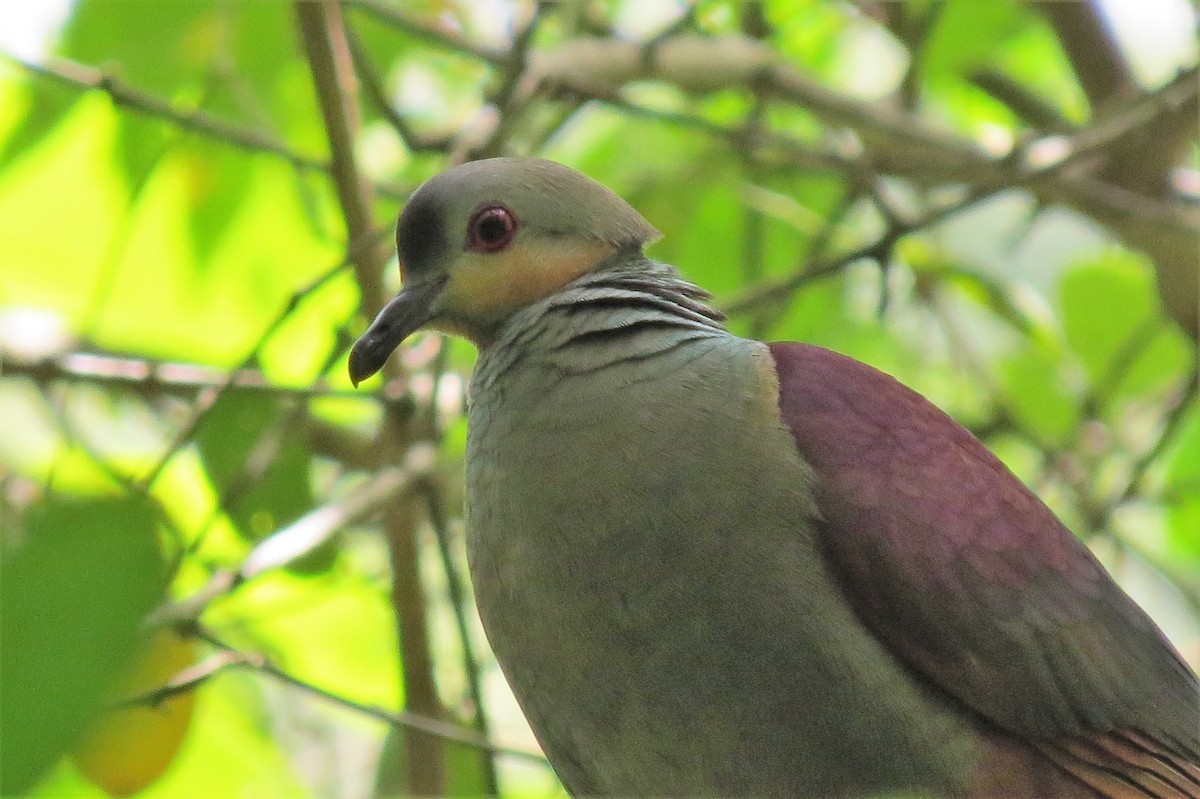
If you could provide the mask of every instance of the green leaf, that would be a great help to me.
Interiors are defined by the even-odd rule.
[[[153,0],[125,0],[115,3],[98,0],[78,0],[63,34],[61,51],[71,59],[112,73],[116,79],[138,91],[187,107],[189,96],[195,97],[220,45],[215,3],[206,2],[157,2]],[[132,181],[142,179],[161,155],[164,142],[177,135],[172,124],[135,113],[121,115],[118,141],[121,164]]]
[[[1004,359],[1000,365],[1000,379],[1003,396],[1007,398],[1008,408],[1019,428],[1033,434],[1038,441],[1051,446],[1058,445],[1068,438],[1078,423],[1079,412],[1078,399],[1068,388],[1063,375],[1061,357],[1047,352],[1039,347],[1028,347]]]
[[[1068,270],[1058,288],[1058,302],[1062,309],[1062,323],[1067,342],[1084,366],[1091,383],[1110,391],[1116,388],[1112,381],[1124,377],[1120,367],[1144,349],[1154,331],[1146,326],[1152,325],[1158,311],[1158,297],[1152,269],[1142,260],[1125,251],[1112,250]],[[1157,353],[1152,356],[1160,363],[1171,359],[1171,354]]]
[[[246,392],[229,391],[225,393],[212,408],[196,436],[196,442],[213,484],[224,496],[223,508],[246,538],[257,540],[298,517],[312,507],[315,502],[309,480],[311,457],[305,437],[296,433],[303,420],[296,420],[272,397]]]
[[[1188,557],[1200,564],[1200,402],[1193,402],[1180,426],[1175,442],[1163,458],[1165,469],[1164,476],[1169,543],[1171,550]]]
[[[0,268],[5,304],[42,308],[64,314],[70,327],[80,327],[90,305],[101,269],[115,234],[125,221],[124,187],[111,162],[116,117],[102,98],[80,100],[50,135],[26,151],[0,174],[0,252],[5,253]]]
[[[1027,19],[1020,7],[1011,0],[949,0],[938,14],[937,20],[927,40],[922,54],[925,70],[933,78],[945,73],[960,73],[988,60],[1004,41],[1021,29]]]
[[[141,620],[164,593],[164,570],[155,535],[155,514],[148,502],[135,498],[82,500],[52,497],[30,511],[20,531],[6,530],[6,544],[16,544],[0,561],[3,577],[0,581],[0,648],[3,652],[4,701],[0,705],[0,745],[4,758],[0,779],[0,793],[7,796],[26,791],[76,741],[119,672],[134,656]]]
[[[59,126],[68,115],[72,106],[79,100],[80,92],[47,78],[27,77],[19,83],[13,81],[12,86],[20,86],[35,98],[27,103],[26,111],[8,124],[3,143],[0,147],[0,166],[5,167],[52,134],[52,130]],[[14,88],[5,88],[4,103],[14,103],[22,99]],[[5,82],[10,82],[5,74]]]
[[[60,52],[67,57],[92,65],[118,64],[121,77],[146,90],[161,93],[171,92],[190,78],[199,76],[216,50],[218,42],[211,32],[216,5],[210,2],[164,3],[157,0],[125,0],[117,4],[104,0],[77,0],[63,34]]]

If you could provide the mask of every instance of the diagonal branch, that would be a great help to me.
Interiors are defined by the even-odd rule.
[[[1057,156],[1034,166],[1026,161],[998,170],[990,181],[981,180],[960,197],[928,211],[913,220],[893,220],[877,239],[841,256],[813,264],[807,264],[792,274],[753,286],[726,302],[721,310],[731,314],[748,312],[766,302],[778,300],[805,284],[833,274],[860,260],[889,252],[897,239],[942,221],[999,192],[1020,186],[1035,188],[1066,174],[1077,164],[1085,163],[1117,139],[1157,118],[1153,110],[1162,107],[1173,107],[1193,96],[1198,89],[1195,85],[1175,84],[1166,95],[1153,96],[1129,109],[1127,113],[1080,132],[1070,139],[1061,140]],[[1128,216],[1135,206],[1132,200],[1145,198],[1134,196],[1125,198],[1124,211]],[[1115,187],[1108,187],[1110,191],[1121,192]]]
[[[185,598],[165,603],[150,614],[145,622],[149,627],[196,622],[213,601],[228,594],[246,582],[265,572],[284,567],[311,552],[341,530],[378,512],[380,508],[411,490],[416,483],[426,478],[433,467],[435,457],[429,445],[418,445],[407,453],[401,465],[381,470],[339,499],[317,508],[265,538],[254,547],[238,567],[219,571],[197,592]]]
[[[1068,138],[1047,139],[1044,143],[1056,152],[1050,157],[1042,157],[1039,163],[1028,157],[995,170],[989,178],[980,179],[959,198],[932,209],[912,221],[894,220],[876,240],[830,260],[804,266],[793,274],[751,287],[728,301],[722,308],[729,314],[744,313],[766,302],[777,300],[807,283],[837,272],[856,261],[886,252],[898,238],[933,225],[1004,190],[1024,186],[1035,192],[1045,191],[1047,186],[1070,185],[1101,202],[1119,207],[1124,220],[1138,218],[1159,226],[1174,225],[1194,238],[1200,238],[1200,221],[1196,214],[1179,211],[1176,207],[1090,178],[1073,176],[1075,168],[1088,163],[1115,142],[1135,131],[1152,125],[1162,114],[1194,101],[1200,89],[1194,82],[1180,80],[1138,102],[1121,114],[1104,120]],[[1027,148],[1028,153],[1040,153],[1039,141]]]
[[[338,6],[330,2],[307,2],[300,0],[294,5],[321,110],[331,154],[331,171],[350,241],[359,240],[372,229],[370,207],[372,200],[368,182],[362,178],[355,157],[354,142],[360,123],[357,106],[354,101],[357,85]],[[351,259],[360,289],[360,312],[369,319],[384,300],[381,270],[385,258],[380,247],[360,251]]]
[[[181,671],[163,685],[148,692],[124,698],[114,703],[111,708],[147,706],[155,707],[172,698],[196,690],[225,671],[239,669],[263,675],[314,696],[392,726],[404,728],[468,746],[497,755],[548,766],[544,756],[535,752],[496,744],[478,733],[438,719],[409,712],[393,712],[377,706],[359,702],[299,678],[281,668],[263,655],[241,652],[201,627],[193,632],[218,650],[212,656]]]
[[[1059,0],[1040,0],[1035,4],[1049,20],[1093,109],[1098,110],[1115,98],[1132,96],[1138,92],[1127,61],[1097,2],[1090,0],[1063,2]]]
[[[347,26],[345,32],[353,62],[354,68],[368,99],[398,135],[408,149],[414,151],[444,151],[449,143],[447,139],[439,138],[422,138],[415,132],[404,118],[393,108],[385,90],[382,79],[377,68],[370,58],[365,47],[352,27]]]
[[[317,158],[297,152],[265,133],[239,125],[202,111],[179,108],[167,101],[133,88],[118,78],[99,69],[64,59],[56,59],[47,64],[35,64],[8,56],[9,61],[33,75],[53,80],[76,89],[103,91],[115,105],[148,116],[165,120],[182,129],[196,132],[212,140],[250,151],[272,154],[286,160],[298,169],[328,173],[332,170],[330,164]],[[382,195],[397,199],[407,198],[408,189],[380,182],[373,187]]]
[[[209,412],[223,393],[228,390],[240,376],[255,363],[259,352],[268,340],[279,331],[302,302],[343,271],[360,250],[378,247],[383,235],[383,229],[374,229],[363,238],[350,243],[347,258],[294,292],[277,315],[266,327],[255,344],[238,366],[228,372],[224,379],[212,388],[204,390],[197,399],[191,418],[180,429],[157,463],[147,473],[141,482],[148,487],[152,486],[171,459],[191,438],[208,417]]]
[[[458,32],[436,22],[430,22],[399,12],[377,0],[352,0],[347,4],[351,7],[360,9],[379,21],[402,32],[442,48],[477,58],[493,66],[504,67],[509,57],[506,51],[490,47],[472,42]]]

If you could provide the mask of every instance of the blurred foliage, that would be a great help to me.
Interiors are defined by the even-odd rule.
[[[46,496],[19,523],[6,527],[6,548],[0,594],[5,612],[0,622],[3,646],[5,699],[0,720],[0,737],[5,755],[0,793],[11,795],[25,791],[77,739],[83,727],[101,705],[101,699],[136,650],[140,620],[163,594],[163,569],[154,534],[154,515],[146,502],[137,498],[80,499]]]
[[[467,728],[486,718],[495,740],[535,750],[474,618],[461,549],[462,402],[473,354],[469,345],[420,337],[401,354],[405,375],[351,392],[345,350],[385,296],[364,296],[362,262],[345,261],[348,228],[329,165],[328,110],[321,107],[293,4],[77,0],[44,57],[0,60],[0,492],[3,503],[2,793],[97,796],[66,756],[134,668],[140,636],[165,618],[197,641],[196,701],[181,751],[144,796],[385,796],[439,783],[448,793],[543,797],[560,790],[546,767],[512,755],[482,756],[467,744],[450,746],[444,776],[415,774],[409,732],[380,718],[414,704],[407,692],[436,685],[434,716]],[[1196,343],[1170,251],[1130,221],[1182,230],[1183,251],[1195,238],[1196,131],[1120,116],[1196,61],[1194,8],[1175,0],[1143,4],[1145,17],[1179,33],[1178,47],[1124,47],[1123,94],[1100,98],[1062,21],[1018,0],[967,0],[542,3],[525,51],[509,49],[536,9],[520,0],[361,0],[341,8],[358,78],[355,177],[371,195],[369,225],[386,232],[410,189],[459,158],[535,152],[579,168],[631,200],[665,235],[650,251],[714,293],[739,333],[817,343],[874,364],[920,390],[972,428],[1094,548],[1193,661],[1200,660],[1200,403],[1196,398]],[[577,38],[664,43],[683,33],[719,38],[741,33],[815,86],[861,103],[859,120],[736,78],[735,47],[726,60],[581,88],[554,72],[555,54]],[[1028,142],[1046,145],[1114,118],[1119,129],[1079,166],[1032,180],[1017,174]],[[415,509],[409,524],[359,500],[414,441],[438,444],[433,471],[390,501]],[[952,214],[903,227],[970,187],[991,186]],[[1149,211],[1115,214],[1108,196],[1134,191]],[[963,144],[979,154],[953,169],[939,158]],[[791,287],[747,304],[743,298],[784,281]],[[398,285],[394,257],[383,272],[386,291]],[[1164,171],[1148,153],[1179,152]],[[926,144],[905,150],[910,122]],[[1102,156],[1124,146],[1118,172]],[[695,91],[702,65],[712,86]]]
[[[73,753],[74,764],[87,779],[113,796],[132,796],[154,782],[172,764],[189,727],[196,696],[196,691],[186,690],[158,701],[108,708],[93,719]],[[166,628],[160,628],[148,637],[117,686],[111,691],[110,700],[117,702],[158,690],[195,663],[196,641],[191,637]]]

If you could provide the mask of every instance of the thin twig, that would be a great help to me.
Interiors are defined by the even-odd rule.
[[[271,154],[286,160],[298,169],[326,173],[331,171],[330,163],[315,157],[296,152],[269,135],[234,123],[203,111],[178,108],[169,102],[134,88],[118,78],[94,67],[58,58],[44,64],[36,64],[3,54],[7,60],[33,75],[51,79],[76,89],[101,91],[108,95],[113,104],[146,115],[165,120],[181,128],[197,132],[209,139],[246,150]],[[382,195],[397,199],[406,198],[409,192],[408,188],[379,183],[374,188]]]
[[[378,69],[371,59],[359,36],[351,26],[347,25],[345,32],[356,72],[370,102],[394,130],[410,151],[445,151],[450,141],[445,138],[426,139],[419,136],[392,105],[384,86]]]
[[[993,187],[1025,186],[1046,200],[1069,203],[1107,219],[1119,219],[1130,225],[1143,226],[1156,235],[1183,235],[1200,243],[1200,214],[1180,202],[1154,198],[1112,184],[1086,174],[1078,174],[1066,168],[1094,153],[1091,148],[1071,147],[1070,140],[1059,137],[1051,148],[1039,148],[1040,139],[1023,148],[1025,152],[1042,152],[1046,149],[1054,149],[1067,156],[1062,160],[1049,162],[1014,176],[1013,158],[998,159],[980,154],[977,160],[969,162],[944,162],[932,153],[928,158],[900,160],[873,151],[871,171],[919,178],[924,181],[973,183]],[[755,139],[751,157],[766,164],[833,172],[853,178],[862,174],[865,164],[856,157],[814,147],[777,131],[762,131]],[[694,115],[651,108],[611,96],[593,98],[600,102],[628,113],[701,132],[732,145],[748,134]]]
[[[331,154],[331,172],[349,239],[353,241],[365,238],[373,227],[370,210],[372,200],[369,184],[363,177],[356,158],[354,139],[359,131],[360,123],[355,94],[357,84],[339,7],[328,0],[296,0],[295,9],[321,111]],[[380,247],[358,249],[350,259],[360,290],[360,313],[368,319],[383,302],[383,293],[381,269],[384,257]]]
[[[395,401],[379,393],[333,388],[323,377],[308,386],[288,386],[271,383],[261,371],[253,369],[220,370],[196,364],[163,362],[91,352],[74,352],[32,362],[20,361],[0,355],[0,374],[27,377],[39,384],[62,380],[125,387],[148,396],[162,395],[193,396],[198,389],[225,389],[231,392],[300,399],[321,398],[359,399],[367,402],[386,403]]]
[[[349,0],[348,5],[352,8],[360,9],[376,19],[404,33],[440,47],[462,54],[475,57],[493,66],[502,67],[508,62],[508,52],[472,42],[458,32],[436,22],[429,22],[398,12],[377,0]]]
[[[971,84],[1006,106],[1023,122],[1044,133],[1068,134],[1077,128],[1060,110],[1006,73],[996,68],[981,68],[970,73],[967,78]]]
[[[68,410],[66,392],[56,392],[46,394],[46,405],[61,429],[64,441],[60,451],[60,455],[74,444],[92,463],[127,494],[146,499],[149,507],[158,521],[171,536],[177,548],[171,558],[177,558],[184,550],[185,535],[176,520],[151,493],[148,486],[139,482],[132,476],[114,466],[74,423]],[[54,484],[54,472],[58,463],[56,458],[43,482],[50,491]],[[172,573],[177,563],[171,563],[167,573]]]
[[[1168,446],[1173,443],[1180,428],[1188,417],[1188,410],[1196,401],[1200,384],[1200,372],[1194,364],[1188,381],[1179,389],[1178,395],[1173,404],[1165,414],[1160,434],[1153,444],[1135,460],[1127,478],[1125,487],[1113,503],[1113,508],[1130,500],[1135,496],[1142,481],[1152,466],[1156,463]]]
[[[469,600],[463,575],[457,567],[450,539],[450,529],[438,484],[431,475],[417,484],[427,503],[428,517],[434,534],[447,583],[448,596],[462,653],[464,675],[472,704],[476,731],[486,739],[490,739],[489,723],[480,674],[479,662],[475,652],[466,610]],[[498,795],[498,780],[493,763],[488,762],[484,775],[486,794]]]
[[[720,305],[722,310],[730,315],[751,311],[761,303],[775,301],[809,283],[837,273],[855,262],[869,258],[879,261],[886,260],[885,256],[899,239],[915,231],[932,226],[974,204],[989,194],[976,189],[955,200],[933,209],[911,221],[889,225],[882,234],[870,242],[853,250],[823,262],[808,264],[790,275],[764,282],[740,293]]]
[[[457,153],[455,160],[473,160],[502,154],[509,138],[526,110],[543,95],[537,86],[533,91],[520,91],[527,68],[529,49],[542,19],[542,14],[548,4],[544,2],[538,2],[531,17],[514,38],[503,65],[500,82],[487,100],[495,110],[495,124],[484,140]]]
[[[752,310],[758,303],[778,298],[813,280],[830,275],[861,259],[889,251],[892,245],[901,237],[936,224],[1004,190],[1019,187],[1031,187],[1055,178],[1136,128],[1151,124],[1155,110],[1174,108],[1196,94],[1200,87],[1179,81],[1169,86],[1167,91],[1149,97],[1135,105],[1126,113],[1079,132],[1061,150],[1061,156],[1039,164],[1030,164],[1022,159],[991,178],[979,181],[960,198],[930,210],[915,219],[906,222],[895,220],[872,242],[825,263],[805,266],[791,275],[748,289],[726,303],[723,308],[729,315]],[[1122,191],[1114,186],[1111,190]]]
[[[344,260],[294,292],[274,319],[267,325],[252,348],[239,365],[229,372],[224,381],[198,397],[191,419],[179,431],[160,459],[142,480],[145,485],[152,486],[178,450],[192,438],[222,394],[229,389],[238,376],[251,367],[257,360],[258,354],[267,341],[283,326],[300,304],[330,280],[347,268],[360,251],[370,248],[377,248],[387,233],[386,228],[376,228],[362,238],[351,242]]]
[[[372,227],[370,184],[364,181],[356,160],[354,142],[360,125],[356,91],[357,82],[341,7],[335,0],[296,0],[294,7],[332,155],[332,171],[342,213],[351,241],[359,238]],[[418,564],[418,518],[413,500],[401,497],[385,506],[382,525],[393,571],[391,585],[393,611],[399,632],[398,649],[406,707],[428,716],[441,716],[442,708],[435,681],[427,617],[427,598]],[[448,783],[445,746],[439,738],[417,735],[409,737],[405,751],[407,789],[412,793],[434,795],[445,793]],[[352,260],[359,289],[359,312],[368,318],[384,302],[381,271],[383,261],[381,248],[359,252]],[[416,437],[411,418],[387,413],[380,434],[382,453],[390,447],[401,447]],[[390,377],[397,374],[398,367],[394,358],[384,367]]]
[[[198,619],[213,600],[228,594],[247,581],[267,571],[284,567],[311,552],[344,528],[376,512],[386,503],[409,489],[415,481],[423,479],[433,467],[435,457],[429,445],[416,445],[407,453],[402,464],[382,470],[340,498],[315,509],[260,541],[237,568],[218,571],[207,584],[191,596],[162,605],[147,616],[146,625],[151,627],[192,622]]]
[[[389,725],[419,731],[449,741],[455,742],[500,756],[510,757],[546,766],[547,762],[541,754],[527,750],[499,745],[476,732],[445,721],[409,712],[393,712],[377,706],[359,702],[301,679],[283,670],[263,655],[241,652],[202,627],[196,627],[191,632],[218,650],[212,656],[181,671],[163,685],[150,691],[121,699],[111,704],[110,709],[137,707],[156,707],[169,700],[196,690],[225,671],[239,669],[262,675],[296,688],[310,695],[343,707]]]
[[[119,699],[108,706],[110,710],[138,707],[158,707],[167,701],[195,691],[214,677],[234,666],[246,665],[249,661],[246,656],[231,650],[222,650],[180,671],[161,686],[146,692]]]
[[[218,649],[231,654],[231,665],[264,675],[315,696],[388,724],[422,732],[443,740],[456,742],[501,756],[511,757],[542,765],[547,765],[544,755],[526,750],[497,744],[473,731],[452,723],[420,714],[405,711],[393,712],[374,705],[359,702],[315,685],[285,671],[263,656],[243,653],[202,628],[199,632],[201,638]]]

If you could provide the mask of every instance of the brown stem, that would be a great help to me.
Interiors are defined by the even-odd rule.
[[[1110,28],[1103,17],[1103,13],[1094,0],[1079,2],[1062,2],[1058,0],[1046,0],[1036,3],[1050,22],[1094,111],[1102,107],[1114,98],[1131,96],[1137,92],[1128,64]]]
[[[439,719],[443,714],[433,677],[433,659],[427,633],[428,627],[427,610],[421,581],[416,530],[419,517],[414,502],[407,498],[404,502],[392,502],[385,511],[383,525],[391,545],[389,550],[392,570],[392,603],[397,610],[396,618],[402,653],[402,677],[406,710]],[[407,792],[418,795],[439,795],[446,793],[447,779],[444,747],[440,738],[417,730],[405,737]]]
[[[361,178],[354,155],[354,138],[360,123],[355,97],[357,92],[352,63],[339,9],[335,3],[298,1],[295,6],[308,61],[313,77],[331,154],[331,172],[350,240],[357,240],[372,229],[370,212],[371,196],[369,184]],[[373,252],[363,252],[353,261],[360,289],[360,310],[368,319],[382,303],[384,295],[379,266],[385,261],[379,249]]]
[[[350,240],[356,240],[372,228],[370,213],[370,184],[360,175],[354,153],[354,139],[359,123],[353,60],[339,4],[331,0],[296,0],[295,9],[330,146],[332,173]],[[434,682],[432,658],[429,645],[426,602],[418,562],[418,510],[412,496],[404,496],[385,507],[383,530],[388,543],[393,575],[393,608],[397,623],[406,709],[436,719],[444,715]],[[420,795],[443,795],[447,788],[444,742],[438,736],[415,732],[406,738],[406,778],[408,793]],[[382,251],[378,248],[361,254],[353,263],[360,290],[360,313],[369,319],[384,300],[381,275]],[[381,433],[381,456],[406,449],[415,436],[409,419],[387,414]],[[394,375],[395,365],[387,368]]]

